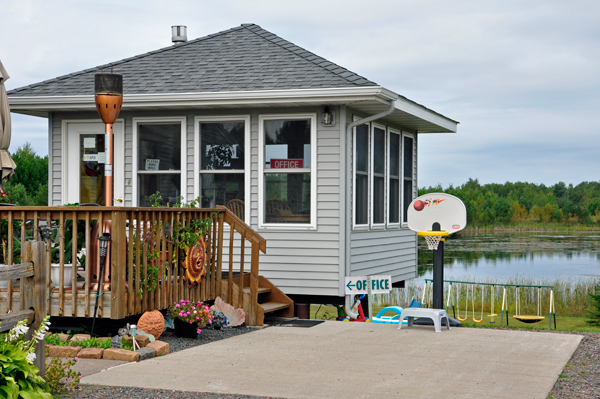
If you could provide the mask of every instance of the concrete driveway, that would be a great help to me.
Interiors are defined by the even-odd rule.
[[[362,323],[326,322],[310,328],[272,327],[145,361],[117,367],[82,378],[82,384],[137,387],[202,392],[226,393],[291,398],[433,398],[545,398],[582,339],[580,335],[486,329],[456,328],[435,333],[433,326],[415,326],[398,331],[394,325]]]

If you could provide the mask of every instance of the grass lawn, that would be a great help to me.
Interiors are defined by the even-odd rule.
[[[558,315],[556,318],[556,329],[562,331],[595,332],[600,332],[600,326],[593,326],[586,323],[587,317],[564,316]],[[335,320],[337,316],[337,311],[336,307],[323,305],[311,305],[310,314],[311,319]],[[549,325],[548,315],[542,315],[546,318],[539,322],[530,324],[519,321],[513,318],[513,314],[509,314],[509,328],[519,329],[540,330],[548,330]],[[473,312],[467,312],[467,321],[462,322],[464,326],[468,327],[489,328],[495,328],[506,327],[506,319],[500,326],[500,316],[495,316],[495,323],[490,323],[491,319],[485,314],[482,323],[477,323],[473,322]],[[373,306],[373,314],[376,315],[378,311],[382,309],[382,306]],[[481,312],[475,312],[476,320],[481,318]],[[460,313],[461,318],[465,317],[464,308]],[[451,308],[448,313],[452,318],[454,315]],[[554,329],[554,319],[552,322],[552,329]],[[392,315],[391,312],[386,315]]]

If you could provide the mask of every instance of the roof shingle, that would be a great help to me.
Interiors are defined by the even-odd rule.
[[[8,91],[10,97],[90,95],[94,92],[94,75],[102,69],[114,68],[114,72],[123,75],[124,94],[150,94],[271,90],[376,86],[376,83],[295,45],[253,24],[245,24],[231,29],[186,42],[107,64]]]

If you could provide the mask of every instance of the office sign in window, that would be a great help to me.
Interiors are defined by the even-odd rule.
[[[270,167],[273,169],[299,169],[304,167],[303,164],[303,159],[270,159]]]

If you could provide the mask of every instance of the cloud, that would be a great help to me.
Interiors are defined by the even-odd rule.
[[[190,39],[225,30],[243,23],[256,23],[275,34],[366,77],[371,80],[460,122],[458,134],[422,136],[419,143],[419,185],[460,184],[471,176],[483,182],[530,181],[551,184],[559,180],[576,183],[594,179],[600,164],[592,149],[599,147],[597,110],[600,103],[600,37],[600,2],[551,0],[526,2],[514,0],[476,2],[464,0],[315,1],[289,2],[259,0],[255,1],[201,2],[147,0],[102,2],[21,0],[2,5],[5,17],[0,27],[0,37],[12,39],[2,42],[0,56],[11,77],[7,84],[9,89],[41,81],[170,45],[170,25],[187,24]],[[13,145],[21,145],[23,138],[32,138],[42,151],[46,144],[47,124],[42,118],[14,117]]]

